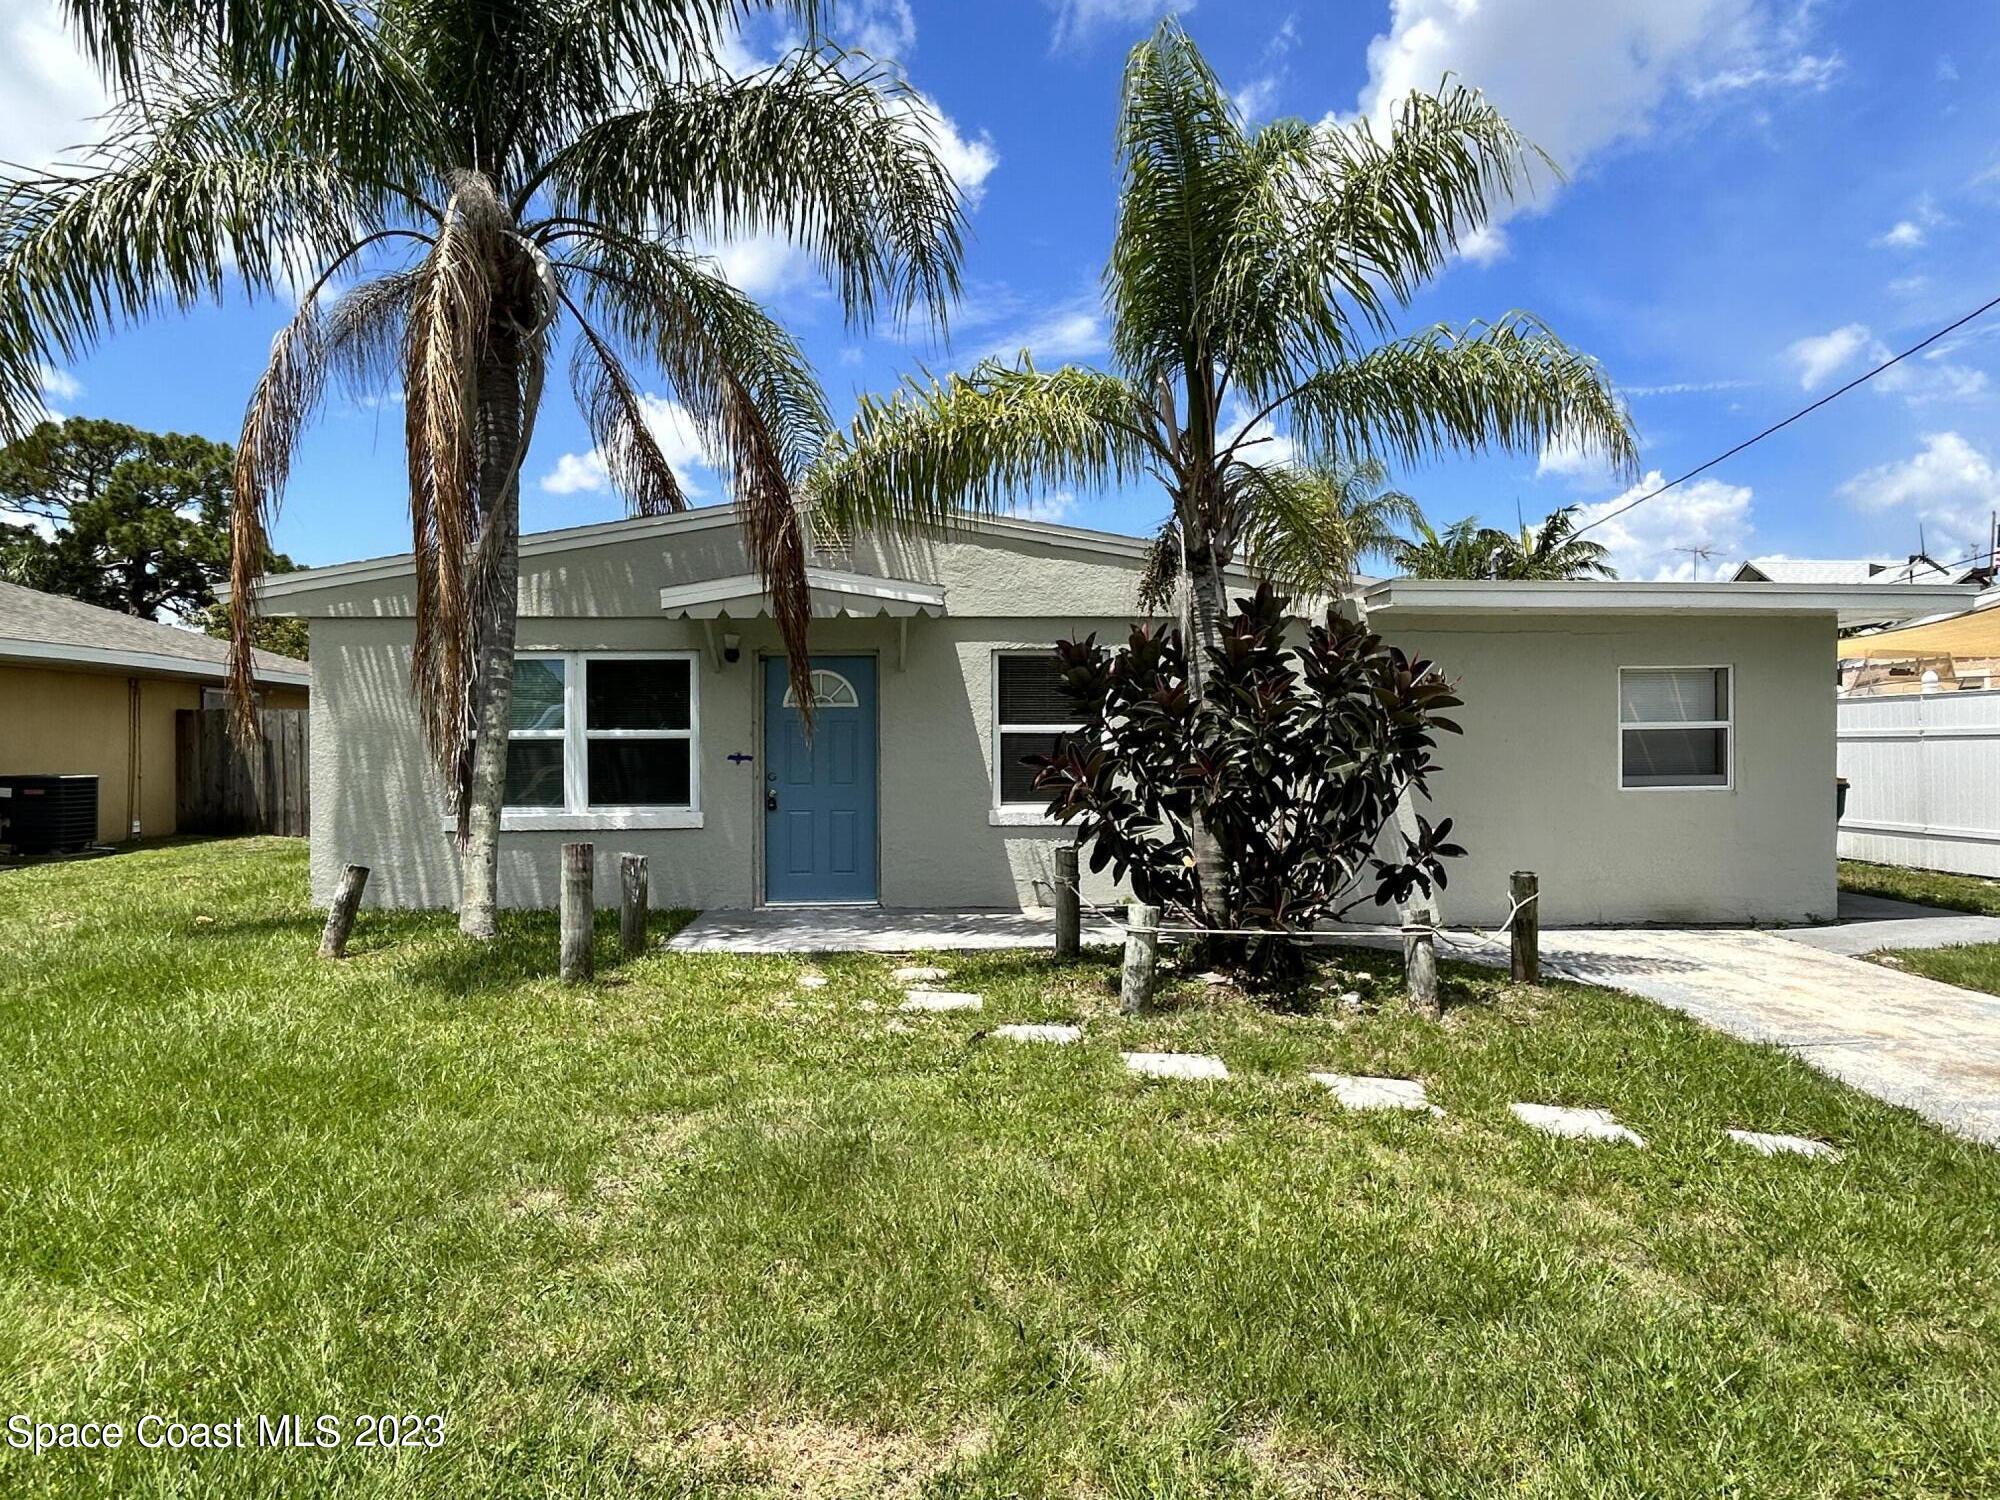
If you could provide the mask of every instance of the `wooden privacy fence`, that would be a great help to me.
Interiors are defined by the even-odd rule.
[[[1837,707],[1838,770],[1849,782],[1845,811],[1839,823],[1838,849],[1842,857],[2000,877],[2000,690],[1971,690],[1842,698]]]
[[[266,710],[260,713],[260,742],[240,748],[231,737],[228,709],[178,710],[176,718],[176,823],[182,833],[307,835],[309,816],[308,784],[309,710]]]

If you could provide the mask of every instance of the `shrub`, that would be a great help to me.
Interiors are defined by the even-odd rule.
[[[1078,824],[1090,869],[1128,880],[1136,896],[1176,919],[1222,929],[1300,930],[1371,900],[1383,905],[1446,885],[1444,861],[1465,851],[1447,841],[1452,821],[1417,818],[1418,837],[1401,839],[1400,857],[1383,858],[1377,846],[1405,788],[1428,800],[1436,734],[1461,732],[1442,712],[1461,703],[1429,661],[1411,659],[1361,625],[1330,614],[1295,649],[1285,644],[1286,604],[1267,584],[1237,603],[1219,632],[1199,704],[1180,630],[1140,624],[1116,653],[1087,639],[1058,643],[1065,687],[1083,727],[1049,756],[1032,758],[1053,818]],[[1206,945],[1208,961],[1245,961],[1261,972],[1297,967],[1295,943],[1218,939]],[[1191,845],[1197,817],[1220,845],[1226,872],[1221,892],[1200,890]]]

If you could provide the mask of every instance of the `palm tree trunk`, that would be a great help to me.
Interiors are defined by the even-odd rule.
[[[499,840],[505,784],[518,601],[519,477],[521,457],[533,413],[523,411],[520,349],[512,340],[497,337],[479,372],[481,452],[480,495],[494,497],[485,525],[496,528],[495,577],[476,622],[474,741],[467,817],[461,851],[460,932],[484,941],[496,937]]]
[[[1190,683],[1197,704],[1206,701],[1210,651],[1217,647],[1227,608],[1226,564],[1218,559],[1213,543],[1182,519],[1182,533],[1186,547],[1186,569],[1192,597],[1191,622],[1194,637],[1189,644]],[[1209,828],[1205,816],[1197,814],[1191,834],[1191,847],[1203,915],[1211,924],[1223,927],[1236,926],[1225,896],[1227,865],[1221,845]]]

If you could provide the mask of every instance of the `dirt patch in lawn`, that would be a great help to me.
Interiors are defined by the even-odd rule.
[[[933,1478],[985,1450],[987,1434],[975,1429],[955,1434],[940,1444],[904,1432],[886,1431],[812,1417],[783,1417],[754,1414],[706,1422],[686,1430],[644,1437],[633,1452],[642,1466],[662,1468],[693,1461],[704,1482],[759,1486],[766,1494],[812,1500],[901,1500],[918,1495]]]

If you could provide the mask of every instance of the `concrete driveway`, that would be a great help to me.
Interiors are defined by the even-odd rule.
[[[1542,941],[1545,968],[1568,977],[1631,991],[1745,1039],[1778,1045],[1820,1069],[1886,1101],[1909,1107],[1955,1133],[2000,1146],[2000,1000],[1849,956],[1888,947],[1921,947],[2000,939],[2000,920],[1909,907],[1893,912],[1857,909],[1854,919],[1818,928],[1754,931],[1735,929],[1545,929]]]

